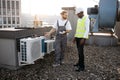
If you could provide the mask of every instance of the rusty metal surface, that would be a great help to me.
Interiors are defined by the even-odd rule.
[[[115,32],[118,37],[119,41],[120,39],[120,22],[116,22]]]

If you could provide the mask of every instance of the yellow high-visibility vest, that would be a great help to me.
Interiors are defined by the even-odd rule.
[[[87,40],[88,36],[86,37],[84,37],[86,30],[85,24],[87,17],[83,17],[82,20],[78,20],[77,22],[77,26],[75,36],[77,38],[86,38]]]

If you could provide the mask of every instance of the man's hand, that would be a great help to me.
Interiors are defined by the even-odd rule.
[[[75,37],[72,41],[74,45],[76,41],[75,42]]]
[[[85,39],[81,39],[80,44],[80,45],[84,45],[85,43]]]
[[[62,33],[60,30],[59,34],[64,35],[68,34],[67,33],[66,31],[62,31]]]
[[[54,28],[53,27],[50,31],[45,33],[45,37],[50,37],[52,33],[53,33],[57,30]]]
[[[45,35],[45,37],[49,37],[51,35],[50,32],[46,32]]]

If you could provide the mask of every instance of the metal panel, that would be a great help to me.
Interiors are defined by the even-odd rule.
[[[90,35],[90,37],[86,42],[86,44],[100,46],[117,46],[118,39],[114,36],[110,36],[98,35]]]
[[[117,22],[115,28],[115,33],[120,41],[120,22]]]
[[[119,0],[100,0],[99,7],[99,27],[105,27],[110,28],[114,28],[116,20],[117,12],[118,6],[117,1]]]
[[[17,56],[16,49],[16,41],[15,40],[7,39],[0,39],[0,64],[13,66],[17,66],[17,59],[16,54]]]

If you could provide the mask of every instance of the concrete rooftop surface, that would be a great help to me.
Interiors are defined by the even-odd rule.
[[[91,46],[86,45],[84,49],[85,49],[85,64],[86,66],[85,71],[81,72],[75,72],[75,68],[73,66],[77,61],[78,58],[76,50],[76,46],[72,44],[68,44],[68,46],[65,55],[65,60],[64,58],[65,64],[62,65],[54,68],[53,69],[52,65],[54,62],[54,52],[53,52],[50,54],[46,55],[44,59],[36,61],[34,65],[30,65],[26,66],[23,67],[18,70],[15,71],[2,68],[0,68],[0,80],[120,80],[120,46],[107,47],[103,47]]]

